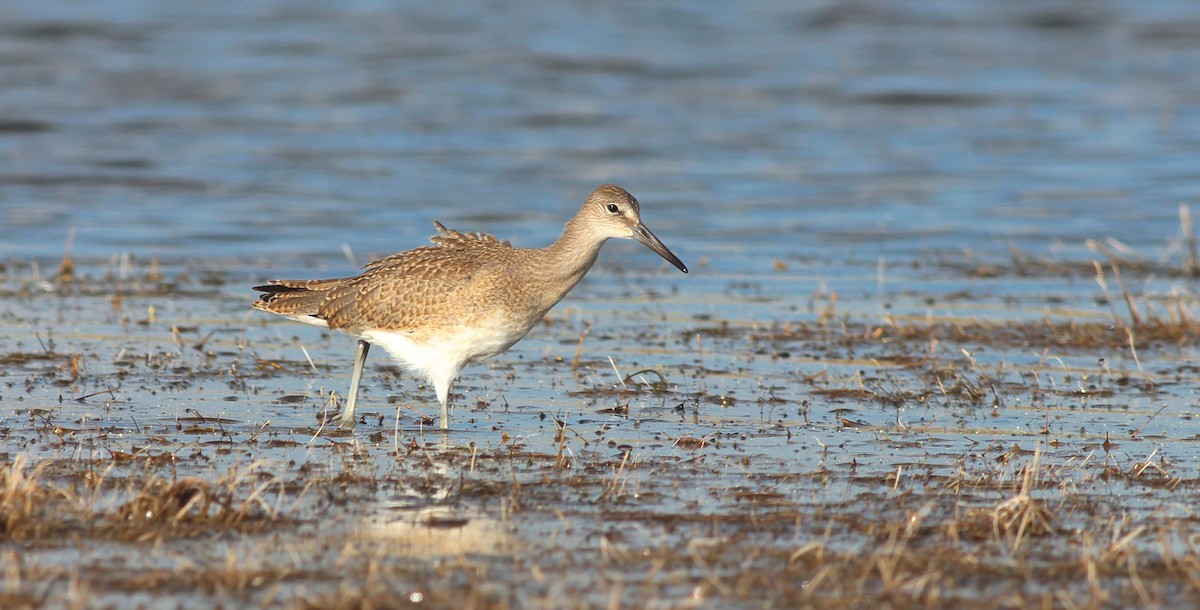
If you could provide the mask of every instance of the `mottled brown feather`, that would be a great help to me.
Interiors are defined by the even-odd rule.
[[[491,291],[478,286],[498,273],[504,274],[504,261],[523,258],[509,242],[483,233],[464,233],[450,229],[435,221],[439,234],[431,238],[434,245],[416,248],[367,263],[362,274],[353,277],[315,280],[272,280],[266,285],[254,288],[265,293],[253,304],[258,309],[290,317],[307,316],[323,320],[332,328],[355,334],[368,329],[399,330],[424,329],[431,330],[450,325],[456,326],[465,322],[460,309],[472,301],[482,302],[488,311],[487,303],[492,297]]]

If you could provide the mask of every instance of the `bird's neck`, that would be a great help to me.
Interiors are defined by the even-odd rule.
[[[545,265],[540,266],[539,279],[553,284],[561,290],[554,291],[559,300],[584,277],[596,260],[605,240],[598,239],[573,221],[567,224],[562,234],[557,241],[543,250],[545,254]]]

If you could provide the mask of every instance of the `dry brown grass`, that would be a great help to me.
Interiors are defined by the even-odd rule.
[[[20,553],[9,551],[0,557],[0,577],[2,581],[0,588],[0,606],[6,609],[19,610],[42,608],[50,606],[75,609],[88,607],[90,587],[76,572],[59,566],[41,566],[24,561]],[[55,596],[55,591],[62,592]]]
[[[0,467],[0,535],[5,539],[28,537],[36,537],[42,534],[46,525],[45,520],[47,508],[59,495],[41,480],[46,465],[42,464],[34,468],[28,468],[27,458],[23,455],[17,455],[11,463]]]
[[[285,500],[282,486],[256,464],[234,469],[215,480],[192,477],[168,480],[151,470],[122,478],[113,475],[114,467],[125,459],[114,459],[102,465],[79,463],[84,469],[67,478],[52,478],[51,469],[60,474],[73,467],[62,462],[44,461],[31,467],[23,454],[0,469],[0,533],[1,539],[37,542],[80,533],[107,540],[138,541],[166,538],[187,538],[217,531],[256,532],[285,520],[278,507]]]
[[[260,542],[198,555],[173,565],[121,569],[120,564],[79,574],[25,564],[10,554],[1,599],[9,607],[32,607],[72,599],[61,591],[154,592],[165,598],[186,593],[226,604],[302,608],[387,608],[413,603],[429,607],[486,608],[708,607],[1059,608],[1143,607],[1200,593],[1200,555],[1189,520],[1128,521],[1077,488],[1075,482],[1114,476],[1101,461],[1061,460],[1039,451],[997,447],[975,470],[961,470],[955,479],[861,476],[853,500],[840,505],[795,494],[797,486],[840,478],[836,472],[744,477],[733,487],[699,463],[675,474],[687,486],[710,485],[709,499],[693,514],[667,502],[680,482],[660,475],[671,467],[627,452],[607,458],[578,453],[565,468],[560,454],[502,449],[488,451],[415,452],[403,458],[416,473],[429,461],[473,471],[461,483],[429,473],[403,483],[456,487],[460,501],[490,506],[519,530],[550,521],[576,531],[559,541],[521,535],[530,549],[491,557],[464,552],[433,559],[383,540],[345,538],[345,529],[306,531],[278,508],[277,490],[287,486],[291,497],[305,493],[292,482],[285,485],[253,464],[211,479],[96,474],[86,496],[68,492],[61,464],[18,467],[21,477],[5,471],[5,505],[28,506],[25,497],[43,498],[46,510],[80,526],[83,502],[99,524],[75,535],[139,550],[185,540],[247,539]],[[401,482],[349,472],[310,472],[307,481],[353,497]],[[1116,470],[1125,481],[1170,479],[1170,470],[1151,455]],[[583,441],[565,430],[557,445],[579,447]],[[456,527],[428,526],[439,535],[454,536]],[[276,531],[285,534],[286,546],[272,541]],[[1177,483],[1194,495],[1195,482]],[[38,511],[24,511],[30,521],[40,519]],[[40,531],[26,523],[24,537]]]

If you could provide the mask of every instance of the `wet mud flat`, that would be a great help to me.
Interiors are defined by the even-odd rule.
[[[249,313],[252,261],[7,261],[0,272],[0,603],[1,607],[574,608],[800,607],[1041,608],[1151,607],[1190,604],[1200,597],[1200,427],[1197,423],[1196,283],[1185,266],[1099,254],[1095,261],[1013,255],[977,261],[941,252],[902,262],[780,260],[755,273],[724,274],[700,267],[690,284],[659,272],[601,268],[522,343],[495,361],[469,367],[455,389],[451,434],[434,431],[432,391],[380,358],[369,360],[360,423],[352,434],[321,424],[348,382],[352,343],[343,337]]]

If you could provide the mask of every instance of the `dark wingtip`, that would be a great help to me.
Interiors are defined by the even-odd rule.
[[[262,292],[263,294],[258,295],[258,300],[265,302],[269,302],[275,298],[278,294],[299,290],[296,288],[279,284],[272,281],[272,283],[252,287],[254,291]]]

